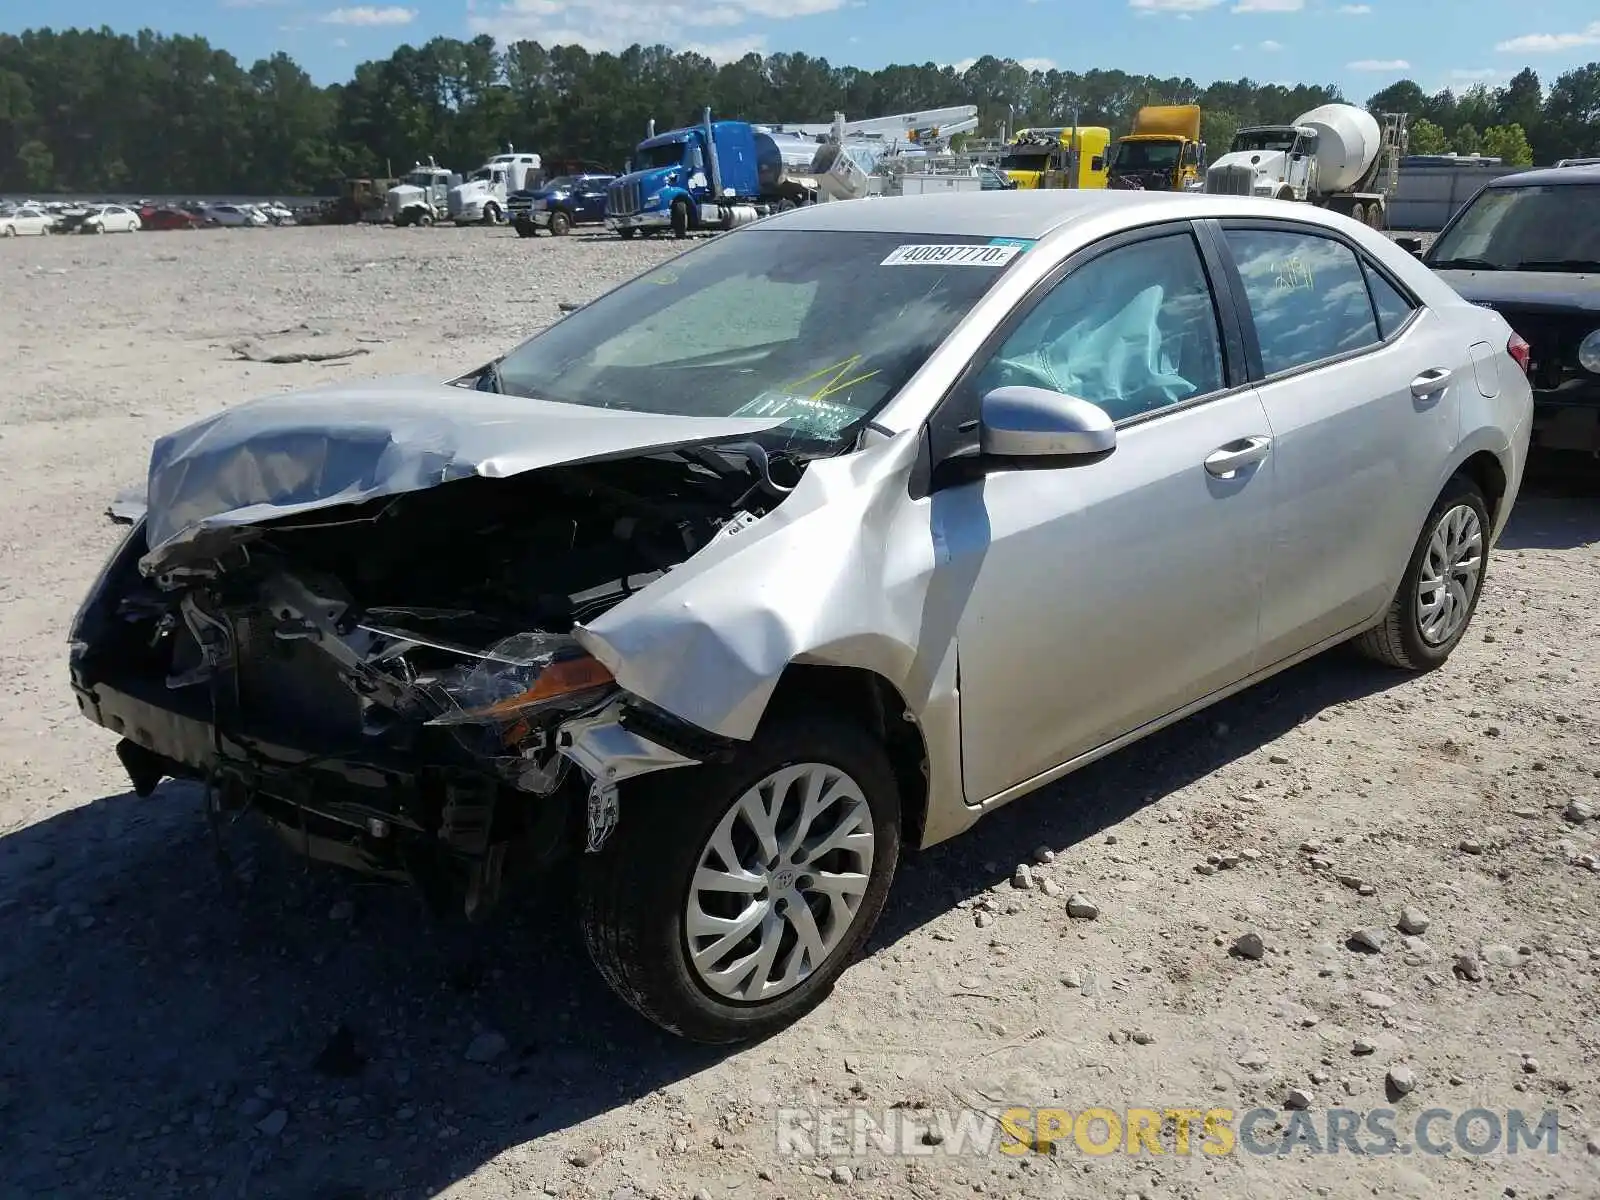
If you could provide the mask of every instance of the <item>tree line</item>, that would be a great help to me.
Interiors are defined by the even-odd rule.
[[[979,107],[983,133],[1072,120],[1125,133],[1137,108],[1148,103],[1199,103],[1211,153],[1223,150],[1240,124],[1284,123],[1317,104],[1345,99],[1333,84],[1286,86],[1243,79],[1209,84],[1113,71],[1029,70],[1013,60],[983,57],[962,70],[930,63],[866,71],[798,53],[752,54],[728,64],[661,46],[635,46],[616,54],[523,41],[500,50],[491,38],[435,38],[419,48],[404,44],[385,59],[360,63],[349,81],[320,87],[284,52],[246,66],[202,37],[102,30],[32,30],[0,37],[0,192],[326,194],[340,178],[398,174],[421,158],[466,171],[510,143],[552,157],[619,166],[653,118],[661,130],[697,119],[703,108],[754,121],[825,121],[837,110],[861,118],[971,102]],[[1371,109],[1411,114],[1414,152],[1492,152],[1519,163],[1600,152],[1600,62],[1562,74],[1547,91],[1530,68],[1497,90],[1482,86],[1430,95],[1404,79],[1370,97]]]

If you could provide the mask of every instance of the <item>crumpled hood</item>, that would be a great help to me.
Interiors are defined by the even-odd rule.
[[[1600,275],[1568,272],[1542,272],[1438,270],[1436,274],[1466,300],[1494,307],[1502,305],[1524,310],[1552,313],[1593,313],[1600,317]]]
[[[197,558],[226,531],[322,509],[411,492],[470,477],[502,478],[541,468],[748,437],[782,424],[782,418],[716,418],[664,415],[586,407],[471,390],[434,381],[407,377],[331,386],[259,399],[233,407],[159,439],[153,447],[147,483],[146,531],[149,549],[140,566],[151,574],[187,554]]]

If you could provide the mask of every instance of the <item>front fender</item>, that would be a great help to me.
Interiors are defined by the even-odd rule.
[[[914,709],[930,693],[939,655],[922,628],[935,554],[928,516],[908,500],[906,483],[916,437],[905,434],[862,451],[811,463],[793,493],[762,519],[717,543],[573,634],[613,673],[623,688],[705,730],[741,741],[752,737],[783,670],[794,661],[870,669],[893,683]],[[953,647],[953,625],[943,632],[945,645]]]

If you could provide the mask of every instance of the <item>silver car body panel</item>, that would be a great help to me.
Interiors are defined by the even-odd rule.
[[[749,436],[775,427],[782,419],[698,418],[585,407],[467,389],[442,382],[405,378],[340,385],[263,398],[232,407],[158,440],[153,448],[147,483],[148,552],[142,566],[153,573],[203,535],[415,491],[470,477],[504,478],[540,468]]]
[[[775,511],[575,632],[628,690],[704,728],[738,740],[752,736],[781,673],[793,662],[869,670],[895,687],[929,748],[925,846],[957,834],[985,812],[1340,641],[1381,620],[1433,498],[1462,462],[1481,449],[1496,455],[1509,482],[1494,528],[1502,528],[1520,482],[1532,398],[1524,379],[1488,398],[1471,385],[1470,342],[1510,337],[1502,320],[1467,303],[1383,235],[1313,207],[1231,197],[1010,193],[975,201],[846,202],[798,210],[760,223],[812,228],[914,228],[914,209],[930,213],[926,234],[980,228],[999,236],[1039,238],[873,420],[872,435],[855,454],[812,464],[795,493]],[[1101,238],[1172,220],[1254,216],[1328,226],[1353,241],[1412,288],[1425,308],[1400,339],[1339,361],[1138,422],[1107,461],[1084,470],[992,473],[984,482],[913,501],[907,490],[921,427],[996,326],[1064,259]],[[1279,428],[1289,432],[1284,459],[1231,493],[1199,467],[1214,446]],[[1416,406],[1408,383],[1442,354],[1456,376],[1447,396]],[[1309,559],[1333,540],[1334,577]],[[1045,228],[1024,219],[1055,204],[1058,220]],[[1284,504],[1317,534],[1298,539]],[[1314,388],[1323,398],[1295,415],[1289,409]],[[1337,600],[1320,612],[1313,598],[1319,585]],[[1332,438],[1324,461],[1310,439]]]
[[[1518,371],[1489,397],[1471,385],[1470,342],[1505,343],[1510,331],[1496,314],[1469,305],[1381,234],[1311,206],[1194,194],[1021,191],[808,205],[723,236],[760,228],[886,230],[914,237],[975,231],[1034,242],[879,414],[854,452],[810,463],[791,495],[764,516],[706,548],[574,633],[626,691],[704,730],[739,741],[753,736],[780,679],[792,663],[870,671],[896,691],[927,746],[924,846],[952,836],[995,807],[1380,620],[1431,502],[1448,476],[1478,449],[1494,454],[1509,483],[1494,529],[1501,529],[1521,478],[1532,395]],[[1400,339],[1288,379],[1247,386],[1126,425],[1108,458],[1077,469],[991,472],[984,480],[914,498],[909,489],[926,420],[999,323],[1066,257],[1103,237],[1174,220],[1254,216],[1326,226],[1355,242],[1413,289],[1427,310]],[[152,557],[207,531],[424,487],[467,475],[502,476],[566,462],[757,433],[777,422],[703,420],[586,410],[433,385],[402,389],[375,383],[246,405],[159,442],[151,473]],[[686,764],[604,717],[568,724],[569,755],[596,783]],[[1262,469],[1231,485],[1206,473],[1201,460],[1219,446],[1259,434],[1274,438]],[[1407,388],[1416,371],[1441,364],[1457,372],[1449,393],[1419,413]]]

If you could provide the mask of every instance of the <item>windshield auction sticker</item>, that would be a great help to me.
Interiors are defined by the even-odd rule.
[[[1017,245],[969,245],[914,244],[897,246],[879,265],[886,266],[915,265],[967,266],[998,268],[1010,262],[1023,248]]]

